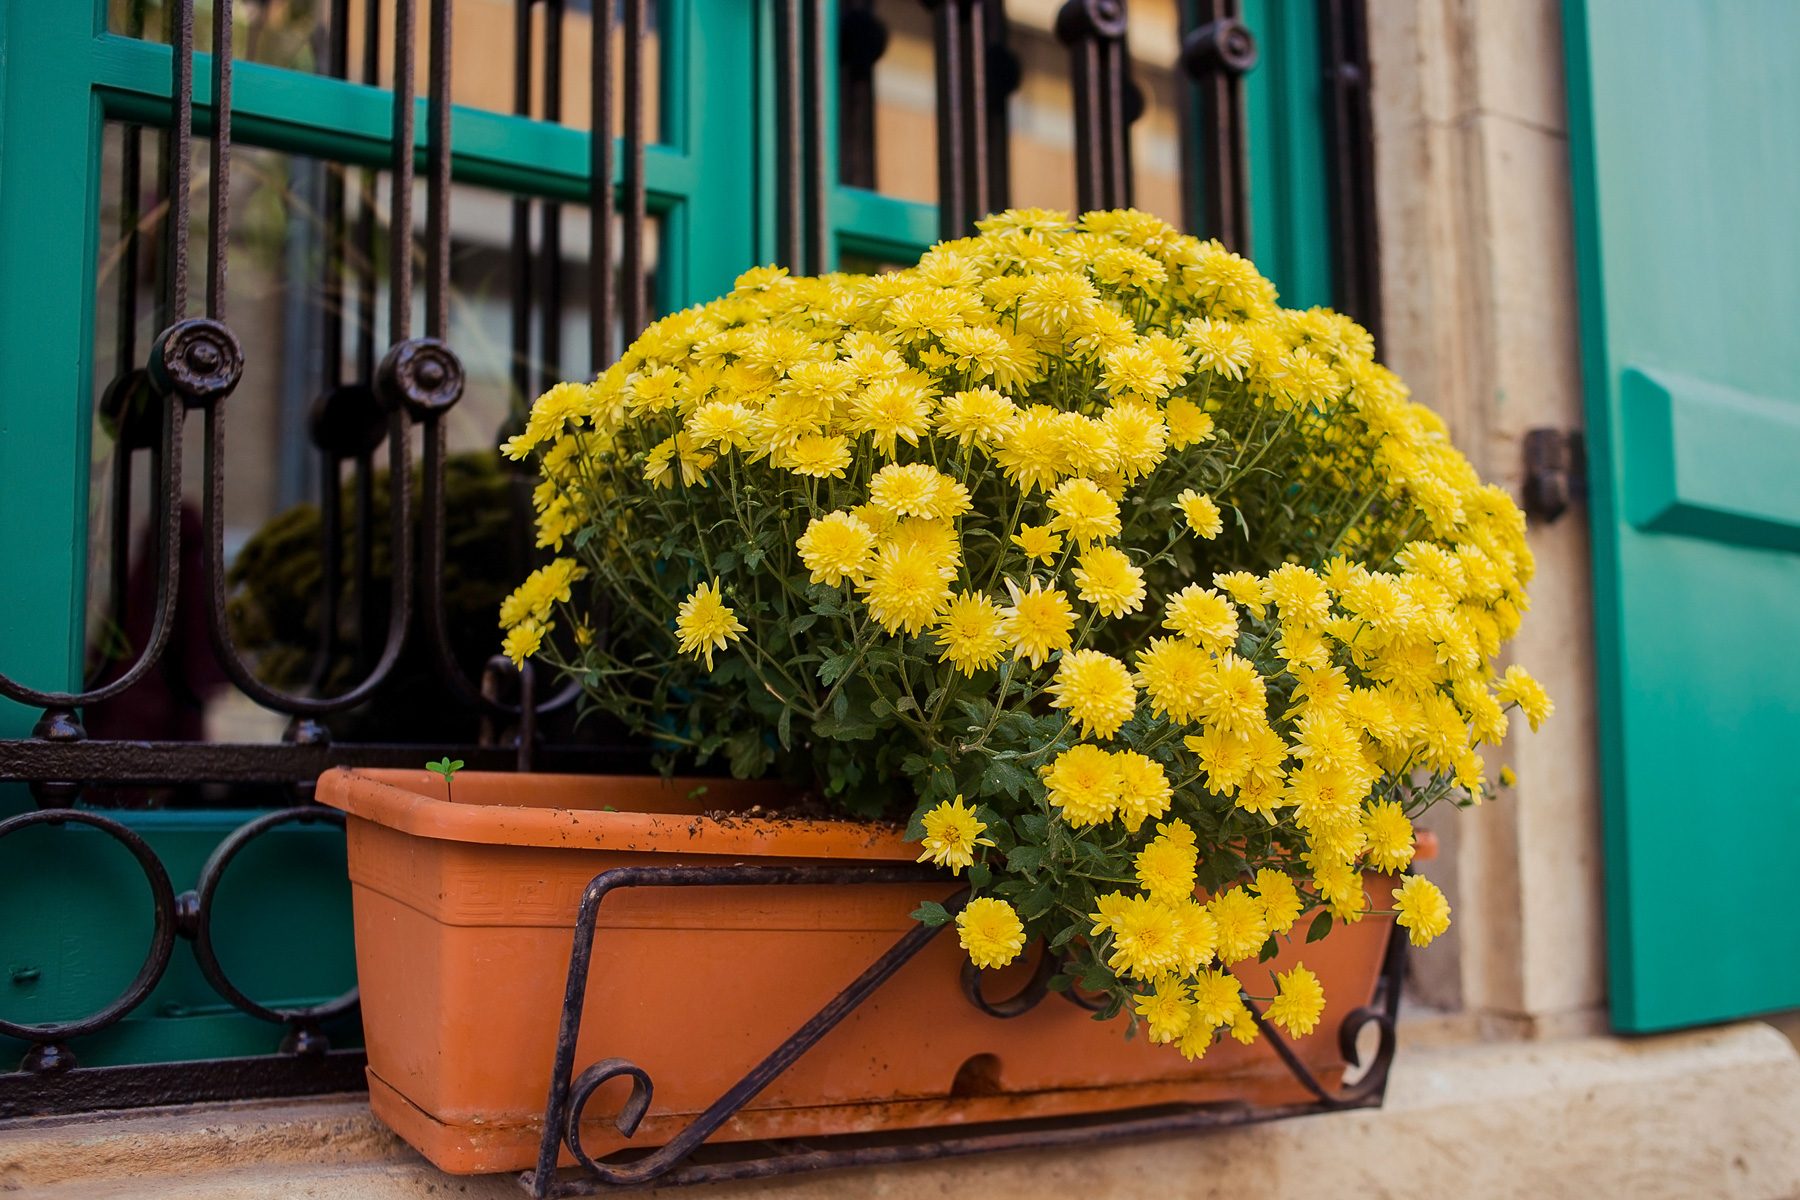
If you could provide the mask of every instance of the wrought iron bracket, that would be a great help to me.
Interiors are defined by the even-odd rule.
[[[760,1142],[751,1147],[709,1147],[705,1162],[692,1160],[708,1139],[877,990],[942,930],[921,925],[910,930],[764,1059],[659,1149],[601,1163],[582,1147],[582,1112],[602,1084],[620,1077],[631,1079],[631,1092],[613,1125],[629,1139],[649,1112],[655,1083],[645,1069],[623,1058],[606,1058],[575,1075],[575,1052],[592,965],[600,906],[611,892],[636,887],[768,886],[921,883],[954,886],[940,871],[918,866],[734,866],[713,867],[622,867],[601,872],[590,881],[579,904],[537,1165],[518,1177],[524,1191],[538,1200],[650,1187],[722,1182],[827,1169],[874,1166],[998,1151],[1092,1144],[1128,1137],[1174,1133],[1380,1105],[1397,1043],[1396,1025],[1407,939],[1391,930],[1373,1002],[1348,1014],[1338,1027],[1339,1045],[1345,1059],[1364,1070],[1354,1083],[1335,1089],[1326,1086],[1246,996],[1252,1017],[1283,1063],[1314,1099],[1309,1103],[1264,1107],[1235,1103],[1168,1106],[1088,1117],[966,1128],[947,1138],[925,1130],[908,1139],[818,1139]],[[1061,957],[1044,946],[1032,976],[1016,995],[995,1002],[984,997],[977,972],[964,971],[963,990],[975,1008],[998,1019],[1018,1017],[1044,1000]],[[1358,1037],[1371,1024],[1379,1031],[1379,1043],[1365,1064]],[[557,1161],[565,1148],[580,1166],[572,1173],[558,1171]],[[953,915],[967,900],[966,888],[944,903]],[[1094,1007],[1087,998],[1065,990],[1063,997],[1081,1007]]]
[[[1575,502],[1586,499],[1587,485],[1585,442],[1581,431],[1549,428],[1534,428],[1526,433],[1523,444],[1524,464],[1523,507],[1528,514],[1546,524],[1553,523]]]

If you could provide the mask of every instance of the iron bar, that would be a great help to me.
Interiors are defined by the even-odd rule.
[[[97,785],[214,783],[233,784],[293,783],[314,779],[330,767],[418,767],[428,749],[415,743],[198,743],[81,739],[57,740],[38,738],[0,742],[0,782],[28,782],[38,780],[79,780]],[[539,749],[539,765],[547,771],[650,773],[650,751],[638,746],[599,743],[590,745],[547,745]],[[439,745],[428,748],[467,760],[470,770],[507,770],[516,766],[516,751],[492,747]]]
[[[591,371],[597,376],[612,360],[611,346],[616,281],[614,271],[614,147],[612,105],[613,73],[611,3],[593,12],[591,23],[589,200],[591,281],[589,301]]]
[[[1124,0],[1067,0],[1056,17],[1056,34],[1069,48],[1075,104],[1077,206],[1083,211],[1129,206],[1131,193],[1128,147],[1130,132],[1126,101],[1126,52],[1127,14]]]
[[[629,343],[648,324],[644,248],[647,220],[645,161],[645,109],[643,51],[646,34],[646,0],[623,0],[624,22],[623,52],[624,114],[625,125],[623,171],[625,236],[623,240],[622,269],[624,292],[622,306],[624,343]]]
[[[877,12],[873,0],[846,0],[839,11],[838,52],[839,182],[872,191],[876,188],[876,111],[873,83],[875,67],[889,47],[890,31]]]
[[[77,1068],[58,1074],[0,1073],[0,1120],[86,1113],[104,1109],[132,1109],[237,1100],[248,1097],[271,1098],[353,1092],[366,1089],[366,1057],[361,1050],[339,1050],[316,1055],[283,1054],[237,1058]]]
[[[533,258],[531,247],[531,221],[534,205],[532,197],[517,195],[511,200],[510,265],[512,287],[510,295],[511,381],[517,403],[529,405],[533,393],[532,358],[532,326],[534,309]],[[514,0],[513,112],[522,117],[530,116],[532,91],[531,16],[536,0]]]
[[[541,266],[537,279],[540,289],[541,316],[538,391],[544,391],[563,378],[561,345],[564,302],[564,286],[561,241],[561,203],[547,199],[541,202],[540,260]],[[542,104],[544,121],[555,123],[562,122],[562,72],[565,0],[545,0],[544,68]]]
[[[1177,76],[1188,81],[1193,93],[1182,106],[1188,131],[1183,140],[1190,167],[1183,174],[1190,221],[1203,236],[1217,237],[1227,248],[1243,253],[1252,244],[1247,119],[1243,77],[1257,65],[1258,51],[1255,37],[1241,19],[1239,0],[1183,0],[1182,42]],[[1195,198],[1192,179],[1200,181],[1199,196]]]
[[[800,9],[807,0],[776,0],[775,19],[776,66],[775,71],[778,164],[776,187],[777,258],[797,275],[805,273],[805,210],[802,198],[806,153],[804,103],[804,83],[801,67],[804,57]]]
[[[1381,323],[1378,217],[1376,210],[1371,97],[1372,81],[1367,41],[1365,0],[1318,0],[1324,100],[1323,108],[1331,211],[1334,307],[1358,320],[1380,345],[1382,336]]]

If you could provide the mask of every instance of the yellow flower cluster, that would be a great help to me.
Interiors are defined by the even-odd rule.
[[[1553,705],[1524,668],[1493,666],[1524,614],[1533,564],[1521,513],[1504,491],[1481,481],[1431,411],[1413,402],[1357,324],[1325,309],[1287,310],[1248,260],[1142,213],[1009,210],[891,275],[795,278],[774,267],[749,271],[723,299],[662,318],[595,382],[551,388],[504,452],[538,457],[538,543],[563,555],[524,582],[500,612],[506,651],[574,671],[599,705],[677,756],[729,753],[736,771],[764,771],[782,754],[809,754],[827,792],[847,802],[899,770],[915,793],[923,859],[970,873],[980,894],[957,918],[962,942],[978,965],[1003,965],[1033,936],[1061,935],[1096,986],[1191,1058],[1223,1031],[1248,1041],[1257,1031],[1232,972],[1315,910],[1352,922],[1369,913],[1362,873],[1409,868],[1417,813],[1442,798],[1477,803],[1488,789],[1480,746],[1500,743],[1515,707],[1535,730]],[[1316,977],[1297,966],[1278,979],[1265,1019],[1299,1036],[1316,1026],[1325,1001]],[[1399,923],[1422,945],[1449,923],[1442,893],[1415,876],[1398,891]],[[558,606],[609,638],[553,637]]]

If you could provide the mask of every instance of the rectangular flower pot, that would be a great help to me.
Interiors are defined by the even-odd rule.
[[[750,815],[783,795],[770,785],[621,776],[458,774],[451,786],[427,771],[332,770],[320,779],[319,799],[345,812],[372,1109],[440,1169],[459,1174],[525,1169],[535,1162],[549,1087],[578,901],[595,874],[619,866],[892,864],[912,861],[917,852],[894,827]],[[650,1113],[629,1141],[613,1125],[626,1085],[612,1082],[588,1107],[582,1141],[590,1154],[664,1143],[733,1085],[914,926],[908,915],[923,899],[946,900],[953,883],[636,888],[614,892],[602,903],[574,1070],[616,1056],[640,1065],[655,1082]],[[1264,1038],[1250,1047],[1225,1039],[1194,1064],[1053,994],[1019,1017],[1001,1020],[977,1010],[961,989],[963,958],[953,930],[940,935],[721,1129],[715,1141],[807,1137],[1102,1112],[1175,1103],[1303,1104],[1313,1099]],[[1237,966],[1252,993],[1271,993],[1269,974],[1301,960],[1321,977],[1329,1002],[1318,1030],[1289,1044],[1326,1087],[1337,1085],[1347,1067],[1336,1037],[1340,1020],[1373,997],[1393,922],[1373,916],[1308,946],[1299,930],[1274,961]],[[1033,953],[984,981],[988,996],[1017,991],[1032,970]],[[1394,880],[1372,873],[1366,881],[1374,907],[1389,908]]]

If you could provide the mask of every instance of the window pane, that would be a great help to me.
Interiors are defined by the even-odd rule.
[[[336,387],[366,385],[389,344],[387,174],[250,146],[233,145],[226,316],[246,355],[242,381],[220,405],[224,430],[225,541],[233,634],[262,679],[284,690],[329,695],[344,691],[379,653],[387,606],[385,447],[374,453],[373,578],[367,614],[344,579],[335,649],[321,656],[322,494],[326,461],[312,435],[315,407]],[[493,607],[535,561],[528,528],[530,479],[502,461],[494,448],[545,381],[593,376],[588,327],[591,270],[586,207],[563,204],[557,213],[559,294],[551,321],[543,204],[531,205],[527,245],[534,303],[516,338],[514,297],[523,286],[514,251],[514,199],[462,185],[453,188],[448,341],[466,367],[466,393],[444,419],[450,451],[446,594],[453,645],[471,679],[498,646]],[[167,206],[160,179],[161,133],[114,123],[106,127],[96,294],[88,659],[92,679],[116,677],[147,643],[156,587],[150,454],[130,450],[155,440],[154,423],[121,416],[115,405],[130,371],[142,365],[167,318],[158,301]],[[88,710],[94,736],[186,740],[267,740],[280,736],[286,719],[258,708],[229,687],[205,637],[199,518],[204,469],[202,423],[196,414],[186,421],[183,460],[182,618],[162,667],[124,696]],[[328,721],[339,735],[364,740],[473,738],[474,719],[451,703],[414,639],[390,688],[364,711]],[[201,311],[206,265],[206,142],[195,139],[190,254],[190,311]],[[414,199],[414,335],[423,334],[425,184]],[[355,474],[347,464],[339,471],[346,565],[354,558]],[[661,239],[650,231],[643,256],[654,279]],[[338,267],[330,249],[340,230],[345,249]],[[137,187],[127,188],[134,153]]]

